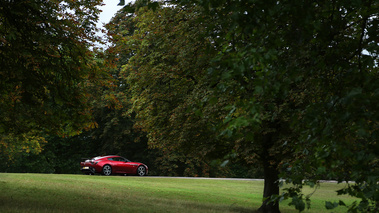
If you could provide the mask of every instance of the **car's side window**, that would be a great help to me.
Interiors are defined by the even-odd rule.
[[[108,158],[108,160],[113,161],[120,161],[116,158]]]
[[[113,161],[120,161],[120,158],[119,157],[115,157],[114,159],[113,157]]]
[[[112,158],[108,158],[108,160],[113,161],[128,162],[129,162],[129,160],[125,158],[121,157],[114,157]]]
[[[121,161],[125,162],[129,162],[129,160],[125,158],[120,158]]]

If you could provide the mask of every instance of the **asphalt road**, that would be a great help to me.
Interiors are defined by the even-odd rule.
[[[145,177],[154,178],[164,178],[181,179],[194,179],[211,180],[233,180],[250,181],[263,181],[263,179],[256,179],[240,178],[216,178],[200,177],[177,177],[161,176],[147,176]]]

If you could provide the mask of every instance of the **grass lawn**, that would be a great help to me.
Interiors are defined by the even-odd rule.
[[[179,179],[169,178],[106,176],[65,175],[49,174],[20,174],[0,173],[0,212],[113,212],[212,212],[253,212],[261,205],[263,186],[263,181],[218,180],[212,179]],[[324,209],[324,200],[337,201],[341,199],[348,203],[354,202],[348,197],[336,197],[335,191],[344,186],[333,183],[323,183],[312,197],[312,209],[305,212],[331,212]],[[296,211],[284,202],[281,205],[281,211],[285,213]],[[345,208],[338,207],[333,212],[346,212]],[[313,192],[311,188],[306,191]]]

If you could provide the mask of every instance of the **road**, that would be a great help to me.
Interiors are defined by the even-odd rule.
[[[161,176],[148,176],[146,177],[153,178],[165,178],[182,179],[193,179],[210,180],[233,180],[250,181],[263,181],[263,179],[256,179],[240,178],[217,178],[201,177],[177,177]]]

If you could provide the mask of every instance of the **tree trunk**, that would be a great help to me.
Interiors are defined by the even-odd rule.
[[[278,176],[278,172],[276,166],[277,165],[271,165],[270,162],[263,162],[264,172],[264,190],[263,195],[264,199],[262,204],[258,211],[264,213],[280,213],[279,207],[279,203],[277,202],[269,202],[269,198],[273,195],[278,195],[279,193]]]
[[[279,206],[279,202],[269,202],[270,196],[279,194],[279,188],[278,181],[279,177],[278,166],[277,160],[274,155],[270,154],[270,149],[275,145],[274,136],[275,132],[270,133],[266,133],[262,138],[262,149],[263,147],[261,158],[263,164],[264,174],[264,184],[263,201],[262,205],[258,210],[259,212],[266,213],[280,213]],[[276,128],[278,126],[272,125]]]

